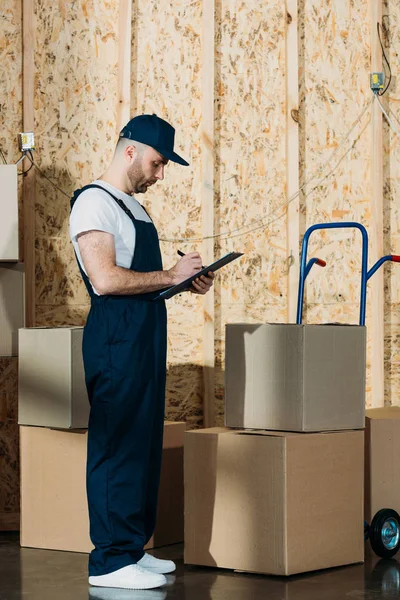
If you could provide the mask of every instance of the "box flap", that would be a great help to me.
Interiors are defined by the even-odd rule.
[[[378,420],[387,419],[400,419],[400,406],[389,406],[391,407],[386,407],[370,409],[366,410],[366,418],[371,419],[380,419]]]
[[[186,431],[186,435],[195,434],[216,434],[231,433],[235,433],[240,430],[233,430],[226,427],[215,427],[211,428],[201,429]]]

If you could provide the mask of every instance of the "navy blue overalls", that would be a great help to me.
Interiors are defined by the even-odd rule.
[[[89,576],[106,574],[138,561],[143,557],[145,545],[151,537],[155,527],[162,452],[165,399],[167,320],[165,302],[153,300],[155,294],[96,296],[87,277],[77,262],[91,299],[91,307],[84,330],[83,343],[83,356],[87,389],[91,407],[88,430],[87,491],[90,522],[90,537],[95,548],[89,557]],[[136,219],[122,201],[100,186],[92,184],[74,192],[70,208],[85,189],[97,187],[109,193],[131,219],[136,231],[136,240],[134,254],[130,269],[137,272],[162,271],[162,261],[157,232],[153,224]]]

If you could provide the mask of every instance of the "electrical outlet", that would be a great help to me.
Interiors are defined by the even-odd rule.
[[[33,132],[22,132],[18,134],[19,148],[22,152],[24,152],[35,149],[35,145],[34,134]]]
[[[376,72],[370,74],[370,84],[371,90],[375,92],[378,91],[382,90],[384,88],[385,80],[385,74],[382,72]]]

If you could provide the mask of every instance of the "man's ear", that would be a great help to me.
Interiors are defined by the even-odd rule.
[[[126,159],[130,162],[132,162],[135,160],[137,153],[137,151],[134,145],[130,144],[125,148],[125,155]]]

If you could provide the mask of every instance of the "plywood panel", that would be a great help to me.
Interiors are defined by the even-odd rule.
[[[22,127],[22,23],[21,0],[3,0],[1,7],[0,53],[0,146],[8,163],[12,163],[17,161],[20,155],[17,136]]]
[[[7,163],[15,163],[20,157],[17,136],[22,129],[22,19],[21,0],[4,0],[1,5],[0,48],[0,147]],[[22,248],[23,240],[23,216],[22,193],[22,178],[19,177],[19,212],[20,248]],[[0,165],[4,160],[0,155]]]
[[[218,204],[216,233],[232,232],[232,236],[243,233],[242,226],[251,229],[280,216],[269,228],[262,227],[248,234],[235,237],[223,236],[216,241],[216,256],[235,249],[246,253],[244,258],[221,271],[218,277],[216,319],[221,340],[216,343],[217,382],[216,387],[216,410],[221,422],[223,410],[223,394],[220,386],[223,375],[223,342],[225,318],[229,318],[229,311],[236,303],[250,307],[254,304],[263,306],[262,321],[274,320],[281,308],[283,317],[286,306],[287,282],[286,210],[271,215],[272,211],[285,203],[286,197],[285,130],[286,126],[285,107],[286,102],[285,81],[285,2],[250,3],[239,0],[220,0],[217,10],[216,85],[216,164],[215,185]],[[243,316],[244,321],[251,317],[245,309]]]
[[[170,122],[176,129],[175,150],[190,162],[189,168],[171,163],[166,168],[164,181],[159,183],[140,198],[150,212],[163,239],[162,248],[165,268],[171,267],[178,260],[177,249],[186,252],[201,249],[201,242],[182,243],[181,238],[193,238],[201,240],[201,142],[200,135],[202,87],[201,58],[202,7],[200,2],[193,3],[181,2],[171,3],[167,0],[150,1],[139,0],[133,10],[135,17],[132,73],[137,73],[137,79],[133,80],[132,101],[137,113],[154,113]],[[202,423],[202,374],[203,340],[202,300],[190,294],[184,294],[167,302],[170,326],[168,355],[169,371],[167,391],[168,417],[175,419],[183,417],[193,424]]]
[[[286,129],[285,50],[286,4],[284,0],[260,3],[237,0],[216,0],[215,31],[215,98],[214,209],[215,234],[232,233],[215,239],[214,252],[216,256],[231,250],[245,251],[245,257],[219,273],[215,289],[215,410],[219,424],[223,417],[224,334],[225,322],[281,322],[287,319],[287,210],[277,210],[287,198],[285,133]],[[122,90],[126,116],[128,93],[118,74],[119,51],[122,47],[120,13],[123,3],[79,0],[75,3],[36,2],[35,91],[35,126],[38,149],[36,156],[42,171],[66,192],[66,196],[37,174],[36,221],[36,322],[45,325],[83,324],[89,304],[68,239],[69,196],[73,190],[100,175],[110,161],[116,138],[119,94]],[[157,113],[175,125],[177,150],[192,163],[187,169],[170,163],[164,180],[140,198],[150,211],[161,234],[165,268],[176,263],[178,248],[185,252],[202,247],[201,138],[203,83],[202,1],[136,0],[132,1],[131,88],[131,113]],[[337,148],[370,99],[369,83],[371,23],[367,4],[361,0],[299,0],[300,41],[299,56],[300,99],[300,181],[304,183]],[[371,228],[371,130],[367,112],[344,146],[305,191],[320,183],[307,199],[301,196],[301,230],[318,221],[357,220]],[[203,302],[199,297],[185,294],[168,302],[170,329],[169,342],[168,417],[188,419],[191,427],[201,425],[203,392]],[[338,321],[355,322],[358,317],[360,242],[359,233],[335,232],[317,235],[310,245],[310,255],[327,259],[327,269],[313,269],[307,285],[306,316],[312,322]],[[0,38],[1,70],[7,64],[0,86],[0,104],[5,97],[10,107],[0,117],[14,129],[21,117],[18,84],[21,56],[10,47],[18,47],[20,21],[19,2],[7,0]],[[397,267],[385,267],[385,402],[400,404],[400,383],[397,373],[399,351],[398,314],[400,282]],[[398,139],[384,127],[385,220],[386,251],[400,251]],[[387,49],[395,76],[398,69],[400,9],[393,0],[385,0],[383,13],[389,15]],[[399,74],[391,85],[389,106],[400,120]],[[368,342],[368,403],[370,399],[371,337]],[[327,181],[320,180],[356,142]],[[17,153],[9,135],[1,135],[8,152]],[[367,325],[373,319],[369,305]],[[242,236],[247,228],[256,230]]]
[[[304,80],[301,90],[300,182],[309,180],[338,148],[371,98],[369,87],[370,57],[370,17],[367,3],[361,1],[337,0],[319,1],[301,0],[302,47]],[[304,191],[308,192],[317,187],[307,198],[302,197],[303,230],[313,224],[338,221],[357,221],[369,228],[371,215],[371,127],[369,122],[370,108],[343,146]],[[360,256],[360,233],[340,232],[315,233],[310,246],[310,257],[319,256],[328,262],[326,270],[316,268],[307,284],[306,301],[306,317],[308,307],[312,308],[313,322],[330,322],[334,321],[357,322],[358,312],[350,308],[359,298],[361,254]],[[334,167],[334,174],[321,181]]]
[[[54,237],[49,239],[44,237],[38,237],[36,244],[36,254],[38,262],[36,269],[36,301],[38,308],[43,305],[52,306],[58,306],[62,304],[74,304],[81,305],[89,302],[89,298],[80,274],[77,267],[74,253],[68,235],[62,237]]]
[[[35,102],[35,126],[37,142],[37,161],[41,169],[66,195],[38,175],[36,231],[36,300],[39,313],[42,305],[82,304],[87,301],[69,241],[68,232],[69,197],[75,189],[100,176],[110,161],[116,140],[116,126],[118,103],[118,43],[119,3],[81,0],[75,3],[58,3],[43,0],[36,2],[36,37],[35,60],[36,77]]]
[[[166,398],[167,404],[166,417],[171,420],[176,421],[186,421],[188,429],[201,427],[203,423],[203,369],[201,365],[195,365],[189,362],[181,363],[177,362],[169,365],[167,373],[167,381]]]

